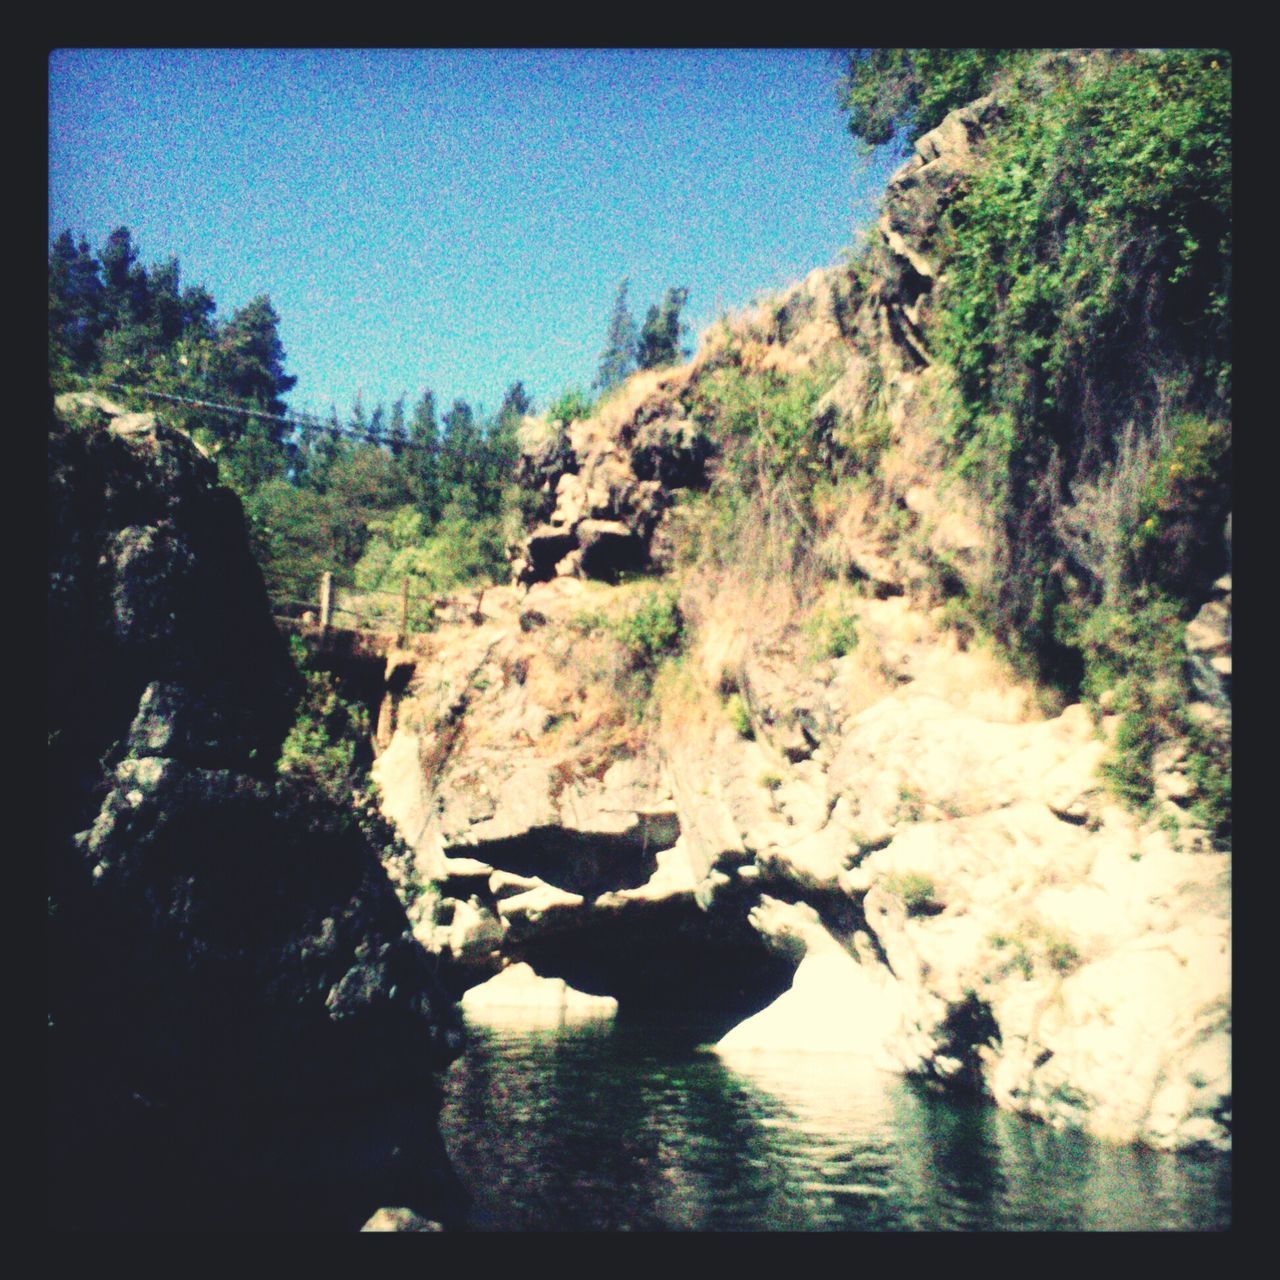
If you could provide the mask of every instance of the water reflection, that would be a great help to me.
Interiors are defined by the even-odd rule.
[[[473,1027],[467,1056],[450,1069],[441,1127],[459,1175],[475,1197],[470,1224],[481,1230],[812,1230],[1221,1229],[1230,1222],[1230,1163],[1224,1157],[1196,1160],[1116,1147],[1045,1129],[977,1102],[966,1104],[940,1099],[899,1079],[839,1055],[760,1055],[727,1063],[697,1046],[696,1029],[606,1022],[531,1029]]]

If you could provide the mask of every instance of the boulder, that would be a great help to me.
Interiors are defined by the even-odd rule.
[[[377,1205],[392,1202],[448,1214],[455,1193],[433,1118],[438,1099],[429,1077],[460,1051],[462,1024],[419,946],[378,856],[349,812],[300,783],[278,780],[274,766],[301,684],[271,615],[234,496],[217,485],[216,469],[182,434],[158,423],[136,431],[68,427],[55,417],[50,429],[50,801],[49,805],[51,1186],[61,1222],[115,1230],[163,1220],[184,1227],[360,1225]],[[392,1109],[410,1063],[424,1086]]]
[[[611,997],[597,997],[573,989],[563,980],[540,977],[529,964],[516,962],[482,985],[469,989],[462,998],[462,1007],[468,1016],[488,1021],[500,1021],[515,1015],[550,1016],[555,1019],[612,1017],[617,1011],[617,1001]]]

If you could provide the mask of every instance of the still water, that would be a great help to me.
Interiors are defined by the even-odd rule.
[[[1230,1158],[1175,1156],[1113,1145],[1045,1128],[982,1103],[946,1101],[913,1084],[838,1056],[800,1055],[726,1063],[701,1047],[697,1027],[601,1021],[558,1026],[470,1027],[468,1052],[447,1073],[441,1128],[455,1167],[474,1199],[468,1222],[472,1230],[897,1230],[1219,1230],[1230,1226]]]

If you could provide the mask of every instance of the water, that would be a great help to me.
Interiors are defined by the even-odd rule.
[[[466,1056],[449,1069],[440,1126],[455,1167],[474,1199],[468,1225],[474,1230],[1220,1230],[1230,1226],[1230,1158],[1176,1156],[1097,1142],[1079,1134],[1060,1133],[978,1102],[957,1104],[892,1075],[857,1068],[847,1058],[797,1055],[739,1066],[698,1048],[698,1028],[604,1022],[517,1030],[472,1025]]]

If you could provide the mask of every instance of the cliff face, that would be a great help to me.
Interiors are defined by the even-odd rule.
[[[416,852],[417,866],[392,873],[438,886],[411,907],[416,935],[439,959],[455,991],[477,984],[512,960],[630,1004],[679,1002],[732,1012],[725,1053],[795,1049],[852,1051],[1049,1122],[1163,1148],[1230,1144],[1230,862],[1186,821],[1141,820],[1114,803],[1097,773],[1119,718],[1055,704],[945,624],[952,581],[980,581],[995,536],[982,514],[941,481],[936,378],[923,337],[935,279],[937,225],[999,108],[988,99],[951,115],[893,180],[865,270],[816,272],[790,293],[707,335],[690,366],[637,376],[590,420],[561,431],[529,422],[522,477],[543,499],[511,587],[488,591],[477,614],[440,626],[397,708],[396,728],[376,766],[386,809]],[[813,417],[834,431],[876,418],[886,438],[873,478],[830,523],[815,553],[836,567],[847,642],[814,646],[821,610],[797,611],[794,592],[752,577],[759,545],[737,547],[740,568],[708,581],[677,573],[687,652],[649,688],[625,625],[663,578],[611,584],[631,569],[670,570],[697,519],[681,493],[705,488],[720,460],[696,425],[698,397],[722,368],[800,374],[821,366],[835,371]],[[1228,725],[1230,577],[1222,579],[1187,637],[1201,722]],[[1157,759],[1157,798],[1182,817],[1190,786],[1174,751]]]
[[[273,624],[234,496],[217,486],[214,466],[189,439],[143,415],[67,403],[76,427],[54,416],[49,433],[50,855],[50,1007],[52,1183],[62,1225],[105,1227],[357,1226],[382,1203],[406,1204],[437,1216],[448,1212],[450,1176],[435,1129],[429,1072],[457,1054],[461,1036],[452,1003],[435,982],[378,860],[345,815],[273,777],[299,680]]]

